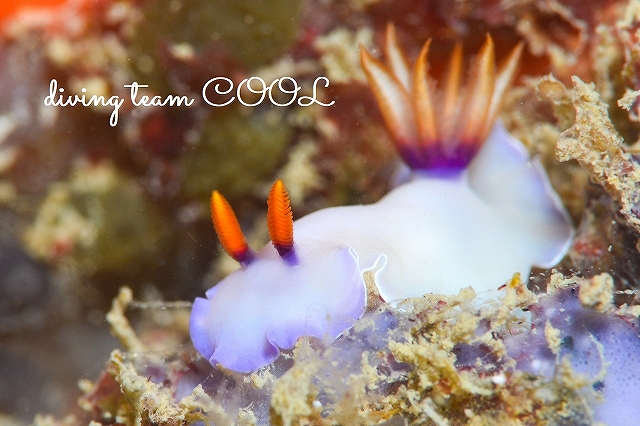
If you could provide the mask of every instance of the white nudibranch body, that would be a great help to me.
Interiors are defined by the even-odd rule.
[[[308,215],[292,223],[286,190],[279,180],[269,196],[269,224],[272,243],[256,253],[250,251],[241,235],[227,230],[238,224],[224,225],[233,213],[216,191],[212,201],[214,222],[223,247],[244,266],[221,281],[194,302],[190,330],[194,346],[213,365],[220,364],[234,371],[249,372],[275,361],[281,349],[290,349],[301,336],[335,339],[349,327],[365,312],[366,294],[363,273],[374,270],[376,288],[387,303],[431,293],[455,294],[470,285],[483,299],[497,295],[498,288],[518,272],[527,277],[532,266],[550,267],[557,263],[567,250],[573,236],[571,222],[540,165],[530,160],[522,144],[508,133],[499,121],[487,129],[485,121],[476,118],[475,110],[463,111],[460,126],[477,125],[471,136],[484,136],[478,144],[450,144],[452,140],[469,138],[450,131],[443,136],[434,113],[433,128],[425,131],[419,117],[411,116],[402,123],[390,123],[399,120],[398,110],[412,108],[397,103],[406,103],[411,89],[395,77],[401,62],[389,65],[393,71],[364,54],[363,62],[385,117],[404,157],[414,169],[411,178],[374,204],[328,208]],[[501,98],[494,91],[507,89],[503,74],[490,77],[492,90],[484,107],[489,115]],[[391,28],[387,43],[387,57],[403,62]],[[478,62],[483,65],[489,55],[493,67],[493,49],[481,52]],[[410,145],[413,131],[423,141],[418,145]],[[473,81],[469,91],[488,83]],[[426,161],[424,155],[439,156]]]
[[[307,245],[325,251],[348,247],[357,254],[361,271],[377,270],[375,282],[384,301],[390,302],[431,293],[456,294],[464,287],[472,286],[478,295],[496,290],[517,272],[528,277],[531,266],[550,267],[556,264],[568,249],[572,235],[569,219],[552,190],[541,165],[529,160],[523,146],[498,123],[483,148],[465,171],[459,175],[444,178],[415,173],[409,182],[397,187],[376,203],[369,205],[335,207],[317,211],[295,222],[295,236],[301,247]]]

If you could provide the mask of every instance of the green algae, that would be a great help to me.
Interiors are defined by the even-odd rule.
[[[283,119],[282,110],[272,109],[264,113],[254,114],[248,117],[232,113],[221,118],[208,120],[205,124],[198,142],[193,149],[183,156],[182,163],[185,178],[183,188],[185,195],[190,198],[208,198],[212,189],[222,190],[227,198],[236,198],[255,190],[256,184],[271,174],[282,160],[291,137],[291,129]]]
[[[287,50],[295,39],[298,26],[298,15],[302,4],[302,0],[195,0],[191,1],[167,0],[150,0],[143,8],[140,23],[131,41],[131,56],[139,63],[142,58],[142,66],[137,66],[139,72],[143,73],[144,82],[154,88],[158,87],[149,79],[157,79],[164,71],[159,61],[157,50],[160,43],[186,44],[199,51],[217,41],[247,68],[251,69],[268,63]]]
[[[157,258],[166,236],[163,230],[167,228],[155,207],[145,197],[142,189],[137,182],[118,172],[110,162],[96,165],[85,164],[76,167],[69,181],[59,182],[51,185],[49,192],[39,208],[33,223],[26,231],[24,238],[27,246],[34,255],[49,261],[70,260],[88,273],[119,269],[126,265],[131,268],[132,259],[136,259],[136,265],[147,264]]]

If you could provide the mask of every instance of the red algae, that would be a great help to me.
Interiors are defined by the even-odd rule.
[[[13,2],[8,1],[0,3],[0,21],[2,21],[21,11],[34,10],[41,11],[63,5],[68,1],[66,0],[20,0]]]

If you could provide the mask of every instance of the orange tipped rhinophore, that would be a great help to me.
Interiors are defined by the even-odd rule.
[[[268,208],[267,215],[269,234],[273,245],[281,256],[285,255],[293,249],[293,216],[291,211],[290,202],[287,190],[282,181],[279,178],[273,185],[270,191],[267,202]]]
[[[386,63],[374,59],[365,49],[361,47],[361,62],[386,124],[396,143],[399,151],[409,166],[415,169],[460,169],[466,167],[487,138],[493,127],[504,95],[512,80],[523,47],[521,43],[515,47],[500,68],[496,71],[493,41],[489,35],[473,64],[469,79],[462,86],[462,49],[460,44],[456,44],[451,59],[448,72],[443,85],[439,86],[429,74],[427,57],[431,40],[427,40],[412,70],[409,66],[398,44],[394,27],[389,24],[385,44]]]
[[[235,215],[228,201],[217,191],[213,191],[211,199],[211,208],[213,224],[221,244],[226,252],[235,260],[243,264],[248,263],[251,259],[251,252]]]

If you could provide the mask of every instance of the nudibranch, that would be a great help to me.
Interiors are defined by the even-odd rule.
[[[429,75],[427,58],[430,41],[425,44],[412,71],[396,41],[393,27],[388,28],[385,48],[386,64],[373,58],[364,48],[361,52],[362,64],[388,127],[404,160],[413,170],[410,179],[372,205],[326,208],[294,221],[285,185],[277,180],[268,197],[268,226],[272,242],[256,253],[248,247],[231,207],[216,190],[211,199],[214,226],[225,251],[243,266],[206,292],[206,298],[195,299],[189,329],[195,348],[214,366],[218,364],[237,372],[251,372],[276,360],[281,349],[290,349],[302,335],[334,340],[364,313],[367,298],[363,273],[372,272],[379,295],[388,303],[429,293],[454,294],[471,285],[481,297],[492,296],[516,271],[527,277],[532,266],[551,267],[565,254],[573,235],[572,225],[556,194],[552,190],[542,167],[528,156],[523,146],[496,119],[502,99],[513,78],[522,48],[518,45],[496,71],[493,42],[489,36],[475,59],[466,85],[462,84],[462,48],[455,46],[443,87]]]

